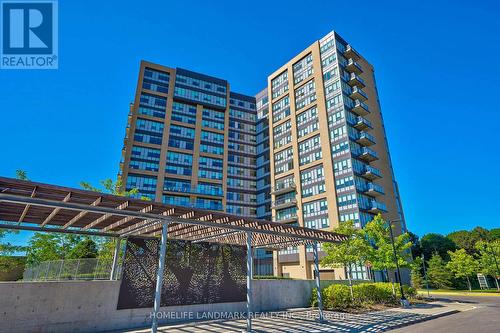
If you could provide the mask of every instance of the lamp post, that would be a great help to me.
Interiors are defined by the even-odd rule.
[[[404,294],[401,276],[398,260],[398,258],[396,250],[394,241],[394,237],[392,229],[392,223],[395,222],[400,222],[400,220],[391,220],[393,221],[389,221],[389,226],[390,230],[391,240],[394,256],[395,261],[397,270],[400,288],[401,296],[401,302],[405,307],[407,303],[407,301]]]

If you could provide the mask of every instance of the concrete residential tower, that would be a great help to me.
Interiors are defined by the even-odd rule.
[[[397,185],[393,173],[378,97],[373,67],[343,39],[334,31],[315,42],[268,77],[268,93],[270,97],[271,112],[269,118],[271,132],[270,139],[272,202],[272,215],[274,221],[333,231],[342,221],[353,220],[361,228],[379,212],[389,220],[400,220],[396,233],[401,233],[401,226],[405,226]],[[312,250],[301,247],[281,251],[274,259],[275,274],[303,278],[312,278]],[[370,272],[364,267],[353,267],[354,279],[370,279]],[[344,269],[332,271],[323,270],[324,278],[336,279],[345,277]]]
[[[138,188],[139,195],[170,204],[225,211],[229,213],[320,229],[333,230],[343,221],[352,220],[361,228],[379,212],[388,220],[400,220],[395,225],[396,235],[406,230],[396,182],[393,173],[376,86],[373,67],[340,36],[333,32],[315,42],[268,77],[268,87],[254,96],[231,92],[229,83],[224,80],[178,68],[174,69],[142,61],[135,99],[131,104],[120,170],[126,189]],[[297,278],[312,278],[312,249],[298,247],[285,249],[277,253],[257,250],[255,275],[272,274]],[[324,279],[345,279],[345,269],[321,269]],[[373,277],[369,269],[360,266],[353,268],[354,279],[369,279]]]

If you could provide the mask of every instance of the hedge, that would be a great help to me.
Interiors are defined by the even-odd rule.
[[[387,305],[392,304],[396,304],[401,296],[400,293],[399,286],[395,284],[396,294],[395,298],[392,291],[392,284],[379,282],[380,283],[363,283],[355,285],[353,287],[354,300],[351,299],[349,287],[343,284],[336,284],[328,286],[322,290],[322,295],[323,305],[325,309],[344,309],[354,307],[361,307],[365,305],[383,304]],[[416,291],[414,288],[404,285],[403,289],[405,296],[411,298],[416,295]],[[311,305],[313,306],[317,306],[317,292],[315,287],[312,292]]]

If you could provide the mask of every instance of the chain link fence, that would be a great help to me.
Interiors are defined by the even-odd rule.
[[[112,265],[112,260],[108,259],[90,258],[83,259],[73,259],[48,261],[42,262],[36,265],[26,267],[23,276],[23,281],[54,281],[77,280],[109,280],[111,275]],[[121,263],[118,263],[115,272],[114,279],[119,279],[121,274]]]

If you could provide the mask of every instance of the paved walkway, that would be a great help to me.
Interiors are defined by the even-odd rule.
[[[394,309],[363,314],[351,314],[329,311],[324,311],[326,322],[322,323],[317,322],[318,313],[316,310],[295,310],[287,312],[269,312],[256,315],[253,321],[253,331],[260,333],[304,333],[327,332],[381,332],[425,321],[446,315],[475,308],[469,304],[434,302],[430,304],[415,306],[409,309]],[[159,332],[180,333],[223,332],[231,333],[242,332],[246,330],[246,322],[244,318],[235,320],[221,320],[194,322],[163,326],[158,329]],[[137,333],[148,333],[149,329],[126,331]]]

